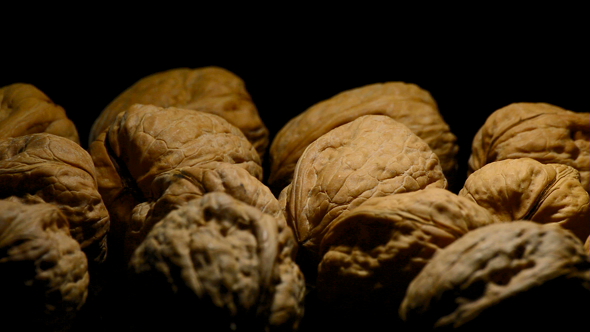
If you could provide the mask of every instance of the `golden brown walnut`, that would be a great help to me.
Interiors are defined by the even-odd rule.
[[[65,111],[62,106],[57,105],[43,92],[31,84],[20,83],[16,83],[0,88],[0,139],[45,132],[65,137],[79,144],[80,142],[78,133],[74,124],[67,116]]]
[[[262,183],[262,169],[259,155],[240,130],[219,116],[209,113],[171,107],[167,108],[136,104],[127,111],[119,114],[109,127],[89,147],[99,176],[98,187],[113,220],[112,239],[118,255],[122,252],[131,253],[156,222],[169,212],[190,200],[201,196],[208,191],[221,190],[233,191],[243,199],[262,208],[274,200],[275,215],[281,214],[276,199]]]
[[[587,314],[590,307],[590,261],[581,241],[569,232],[554,224],[540,224],[528,221],[516,221],[508,223],[497,223],[479,228],[469,232],[436,254],[409,286],[406,296],[400,308],[400,315],[408,324],[408,330],[474,331],[502,329],[508,327],[515,330],[542,330],[555,328],[559,330],[575,330],[587,322]]]
[[[0,200],[0,292],[3,304],[1,317],[3,329],[18,326],[18,330],[57,331],[66,331],[70,329],[86,301],[88,294],[89,279],[87,258],[81,250],[79,243],[70,236],[67,219],[56,205],[43,203],[30,205],[12,201]]]
[[[348,213],[337,218],[329,225],[321,242],[320,253],[321,261],[318,268],[317,289],[319,299],[333,306],[355,311],[379,308],[396,312],[410,282],[430,260],[433,254],[445,247],[471,230],[493,223],[493,218],[487,210],[467,199],[441,188],[428,188],[426,189],[380,197],[372,197]]]
[[[29,203],[50,203],[58,206],[67,219],[72,237],[80,243],[81,247],[89,259],[91,266],[95,263],[101,263],[105,260],[107,252],[106,234],[110,226],[110,218],[97,187],[97,177],[91,156],[78,144],[67,138],[46,133],[39,133],[0,140],[0,199],[7,199]]]
[[[285,211],[285,216],[293,229],[299,243],[313,254],[317,254],[321,240],[329,224],[338,217],[352,210],[371,197],[376,197],[433,187],[446,188],[447,182],[443,174],[438,158],[425,142],[404,125],[388,116],[378,115],[365,115],[334,129],[320,137],[309,145],[302,154],[294,171],[293,181],[280,193],[279,200]]]
[[[212,331],[289,331],[296,330],[303,314],[303,300],[305,289],[303,275],[293,260],[296,244],[291,230],[286,224],[263,212],[224,193],[213,192],[191,201],[167,215],[156,225],[135,252],[131,260],[131,285],[138,294],[127,297],[133,301],[134,315],[129,319],[141,328],[146,326],[156,330],[160,326],[169,329],[173,326],[183,329],[196,323]]]
[[[201,111],[219,115],[241,130],[262,157],[268,145],[268,130],[260,118],[258,111],[249,94],[242,79],[233,73],[223,68],[213,66],[193,69],[189,68],[178,68],[156,73],[142,78],[119,95],[106,107],[95,121],[91,129],[89,140],[89,145],[113,122],[119,113],[127,110],[134,104],[149,104],[165,108],[172,107]]]
[[[584,188],[590,192],[590,113],[577,113],[546,103],[513,103],[492,113],[473,138],[472,151],[468,164],[468,175],[492,161],[529,157],[545,164],[552,163],[560,163],[573,167],[579,171]]]
[[[429,92],[416,85],[402,82],[389,82],[368,85],[342,92],[328,99],[315,104],[288,122],[277,134],[270,147],[271,169],[268,181],[269,185],[273,191],[279,191],[291,182],[296,164],[306,147],[320,136],[337,127],[364,115],[386,115],[404,124],[414,133],[425,141],[438,156],[445,176],[451,182],[457,167],[456,156],[458,149],[455,136],[440,114],[437,104]]]
[[[543,223],[556,223],[571,231],[583,241],[590,235],[590,198],[588,193],[581,184],[578,171],[572,167],[561,164],[543,164],[531,158],[520,158],[497,161],[487,164],[469,176],[459,194],[477,203],[490,211],[496,221],[528,220]]]

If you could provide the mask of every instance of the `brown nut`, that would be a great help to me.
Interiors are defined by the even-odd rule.
[[[490,211],[496,221],[528,220],[543,223],[556,223],[571,231],[583,241],[590,235],[590,196],[581,184],[578,171],[569,166],[561,164],[543,164],[531,158],[501,160],[487,164],[469,176],[459,194],[477,203]]]
[[[295,243],[291,229],[279,223],[271,216],[224,193],[213,192],[191,201],[169,214],[156,225],[135,252],[131,261],[130,283],[135,295],[127,297],[134,302],[129,306],[135,314],[131,319],[131,323],[143,327],[185,327],[196,322],[211,331],[287,331],[296,330],[303,314],[303,298],[305,287],[303,275],[293,260]]]
[[[65,137],[79,144],[80,142],[77,130],[73,122],[68,118],[64,109],[60,106],[55,104],[47,95],[31,84],[17,83],[0,88],[0,139],[11,137],[15,137],[44,132]]]
[[[493,218],[487,210],[467,199],[441,188],[426,189],[380,197],[370,198],[350,212],[337,218],[328,226],[321,243],[317,285],[318,295],[321,300],[337,306],[358,308],[387,306],[396,312],[410,282],[438,250],[445,247],[471,230],[493,223]]]
[[[44,132],[35,134],[0,140],[0,199],[8,199],[30,203],[50,203],[58,206],[67,219],[72,237],[80,243],[81,247],[88,257],[90,264],[101,263],[105,260],[107,252],[106,234],[110,226],[110,218],[97,187],[97,177],[91,156],[81,146],[69,139]]]
[[[411,283],[400,309],[400,315],[407,322],[409,330],[454,330],[467,331],[492,330],[499,328],[543,330],[553,328],[566,330],[577,329],[585,323],[590,304],[590,261],[581,241],[569,232],[554,224],[540,224],[528,221],[515,221],[504,223],[496,223],[473,230],[438,252]]]
[[[88,294],[89,279],[87,258],[81,250],[79,243],[70,236],[67,219],[56,205],[43,203],[30,205],[12,201],[0,200],[0,294],[2,294],[3,307],[1,316],[3,328],[17,327],[23,330],[56,331],[67,331],[72,325],[86,301]]]
[[[281,192],[279,200],[284,208],[287,221],[294,230],[298,242],[313,253],[317,253],[322,238],[329,224],[339,216],[352,210],[370,197],[376,197],[433,187],[446,188],[447,183],[437,157],[425,142],[404,125],[387,116],[379,115],[365,115],[334,129],[320,137],[307,147],[298,161],[294,173],[293,181]]]
[[[475,136],[472,145],[472,152],[468,163],[469,167],[468,175],[488,163],[499,160],[529,157],[545,164],[552,163],[561,163],[575,168],[580,172],[581,182],[586,190],[590,192],[590,113],[576,113],[547,103],[514,103],[500,109],[491,114]]]
[[[172,107],[208,112],[222,117],[242,131],[262,157],[268,145],[268,130],[262,121],[242,79],[231,72],[223,68],[213,66],[193,69],[187,68],[178,68],[152,74],[139,80],[119,95],[106,107],[95,121],[91,129],[89,139],[89,145],[113,122],[119,113],[127,110],[134,104],[149,104],[165,108]]]
[[[415,85],[402,82],[388,82],[368,85],[342,92],[328,99],[315,104],[291,120],[277,133],[270,147],[271,169],[268,182],[273,191],[279,191],[291,182],[296,164],[306,147],[320,136],[337,127],[364,115],[386,115],[404,124],[414,133],[425,141],[439,158],[441,166],[450,183],[457,168],[456,156],[458,149],[456,138],[440,114],[436,103],[429,92]]]

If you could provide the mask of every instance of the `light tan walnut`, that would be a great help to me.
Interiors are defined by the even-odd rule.
[[[468,163],[469,167],[468,174],[493,161],[529,157],[545,164],[552,163],[560,163],[573,167],[579,171],[584,188],[590,192],[590,113],[577,113],[546,103],[514,103],[500,109],[491,114],[476,134],[473,140],[471,156]]]
[[[45,132],[65,137],[79,144],[80,142],[78,132],[75,125],[68,117],[63,107],[56,104],[44,93],[36,87],[30,84],[20,83],[16,83],[0,88],[0,139]]]
[[[408,323],[407,330],[474,331],[502,329],[535,330],[555,329],[560,330],[575,330],[587,322],[587,314],[590,307],[590,261],[581,241],[566,230],[554,224],[540,224],[528,221],[516,221],[505,223],[497,223],[479,228],[469,232],[438,252],[411,283],[400,309],[400,315]]]
[[[96,263],[103,263],[107,254],[107,235],[110,225],[110,217],[97,187],[97,176],[91,156],[78,144],[67,138],[46,133],[39,133],[0,140],[0,198],[28,203],[50,203],[56,205],[66,217],[72,237],[80,243],[82,249],[86,254],[92,267]]]
[[[571,231],[583,241],[590,235],[590,196],[581,184],[579,172],[572,167],[561,164],[543,164],[531,158],[501,160],[487,164],[469,176],[459,194],[477,203],[490,211],[496,221],[528,220],[543,223],[556,223]]]
[[[447,183],[437,157],[427,144],[404,125],[388,116],[378,115],[365,115],[334,129],[315,140],[304,151],[295,168],[293,180],[280,194],[279,200],[285,211],[285,216],[293,229],[299,243],[314,256],[318,252],[320,243],[330,223],[339,216],[348,213],[371,197],[376,197],[433,187],[446,188]]]
[[[145,240],[136,250],[131,261],[130,287],[133,293],[126,298],[131,299],[131,324],[139,328],[148,327],[152,329],[178,327],[182,329],[196,322],[212,331],[289,331],[296,330],[303,314],[303,300],[305,289],[304,277],[293,259],[296,244],[291,229],[273,217],[224,193],[212,192],[188,203],[170,213],[155,225]]]
[[[120,112],[124,112],[134,104],[149,104],[165,108],[172,107],[194,110],[215,114],[222,117],[242,131],[262,157],[268,145],[268,130],[262,121],[243,80],[233,73],[223,68],[213,66],[200,68],[176,68],[152,74],[142,78],[120,94],[106,107],[95,121],[91,129],[89,139],[89,145],[112,123]]]
[[[429,92],[416,85],[402,82],[387,82],[368,85],[342,92],[330,98],[317,103],[289,121],[276,135],[270,147],[271,169],[268,181],[272,190],[278,192],[291,181],[296,164],[306,147],[322,135],[337,127],[364,115],[386,115],[404,124],[414,133],[425,141],[438,156],[445,176],[451,183],[457,168],[456,154],[458,153],[457,139],[441,116],[437,104]]]
[[[43,203],[30,205],[12,201],[0,200],[0,292],[3,304],[1,317],[3,329],[10,330],[14,329],[46,331],[69,331],[87,299],[89,282],[88,261],[79,244],[70,235],[67,219],[57,206]]]

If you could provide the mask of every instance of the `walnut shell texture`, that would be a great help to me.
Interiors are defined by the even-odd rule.
[[[0,198],[20,201],[28,203],[50,203],[58,206],[67,219],[72,237],[79,242],[83,250],[88,256],[90,264],[101,263],[106,259],[107,249],[106,237],[110,226],[110,217],[97,187],[97,177],[91,155],[78,144],[67,138],[46,133],[33,134],[0,140]]]
[[[277,133],[270,147],[271,169],[268,181],[272,191],[279,191],[291,181],[296,164],[306,147],[320,136],[337,127],[364,115],[386,115],[402,123],[418,136],[423,139],[438,156],[445,175],[450,182],[457,168],[456,156],[458,152],[457,139],[441,116],[437,104],[429,92],[416,85],[402,82],[387,82],[368,85],[342,92],[328,99],[315,104],[291,120]]]
[[[119,95],[106,107],[95,121],[91,129],[89,139],[89,145],[112,123],[120,112],[124,112],[136,103],[157,106],[165,108],[172,107],[208,112],[222,117],[242,131],[262,157],[268,145],[268,130],[260,118],[257,109],[245,87],[244,81],[233,73],[223,68],[213,66],[193,69],[189,68],[176,68],[156,73],[142,78]]]
[[[313,253],[317,253],[322,238],[328,225],[339,216],[349,212],[371,197],[383,196],[433,187],[446,188],[447,183],[437,157],[427,144],[404,125],[388,116],[378,115],[365,115],[334,129],[320,137],[308,146],[297,163],[292,182],[280,193],[279,200],[284,209],[287,221],[294,230],[298,242]]]
[[[0,199],[0,264],[0,294],[2,295],[3,307],[1,316],[3,328],[17,326],[22,330],[66,331],[70,329],[87,298],[89,282],[88,261],[79,244],[70,235],[67,219],[56,205],[50,204],[27,204]]]
[[[215,331],[252,331],[285,331],[296,330],[303,313],[303,298],[305,287],[303,276],[293,259],[296,244],[291,229],[280,223],[273,217],[224,193],[213,192],[205,195],[200,199],[193,200],[172,212],[155,225],[144,242],[136,249],[131,261],[131,283],[140,295],[129,297],[134,300],[137,317],[132,317],[132,323],[151,327],[172,325],[182,327],[196,322]]]
[[[468,175],[484,165],[493,161],[526,157],[531,158],[543,163],[560,163],[573,167],[579,171],[584,188],[590,192],[590,113],[580,113],[569,111],[557,106],[545,103],[514,103],[493,112],[473,138],[472,152],[468,162]]]
[[[583,323],[590,306],[590,259],[584,251],[582,242],[569,232],[554,224],[540,224],[528,221],[516,221],[507,223],[496,223],[473,230],[438,252],[411,283],[400,309],[400,314],[413,330],[450,330],[471,331],[506,328],[507,324],[511,328],[540,329],[544,328],[575,329]]]
[[[579,172],[572,167],[562,164],[545,164],[530,158],[521,158],[496,161],[485,165],[470,175],[458,195],[465,197],[488,209],[497,221],[529,220],[541,223],[556,223],[571,231],[583,241],[590,235],[590,196],[581,184]]]

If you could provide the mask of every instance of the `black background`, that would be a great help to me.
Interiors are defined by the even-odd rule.
[[[106,105],[125,89],[143,77],[156,72],[179,67],[221,66],[243,78],[272,137],[291,118],[315,103],[346,90],[377,82],[402,81],[416,84],[429,91],[438,102],[441,113],[459,140],[461,168],[465,167],[473,136],[492,111],[514,102],[545,102],[578,112],[588,112],[588,26],[583,19],[581,8],[528,8],[518,11],[514,8],[434,6],[419,2],[409,8],[392,1],[391,6],[363,5],[327,9],[299,8],[282,5],[239,8],[231,5],[152,8],[85,7],[59,8],[22,8],[13,10],[3,22],[3,40],[0,50],[0,86],[21,82],[33,84],[64,108],[77,127],[85,148],[90,125]]]

